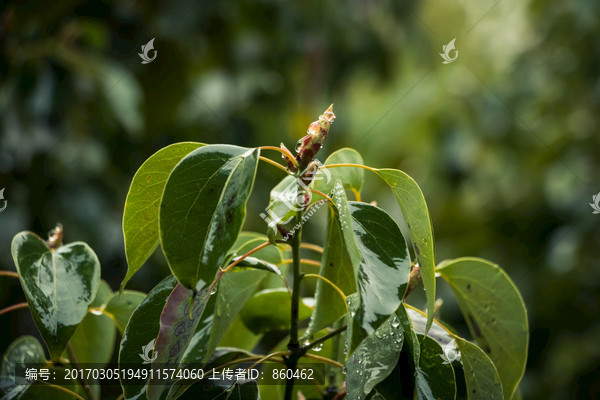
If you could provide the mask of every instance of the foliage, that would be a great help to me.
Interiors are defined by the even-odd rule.
[[[57,227],[46,242],[28,231],[16,235],[11,249],[27,303],[52,359],[48,362],[38,340],[27,337],[16,340],[5,356],[2,369],[6,399],[19,399],[40,387],[15,379],[18,364],[26,362],[49,365],[53,371],[83,362],[108,365],[117,330],[122,337],[117,360],[119,369],[151,367],[177,369],[200,365],[220,370],[249,361],[271,374],[274,367],[266,362],[282,363],[289,371],[296,371],[309,361],[323,363],[326,372],[316,376],[312,386],[305,387],[296,376],[278,381],[279,389],[268,387],[264,380],[221,380],[217,383],[200,376],[176,379],[153,375],[136,380],[120,375],[124,399],[196,398],[200,392],[209,398],[284,399],[304,397],[362,399],[512,399],[525,369],[529,331],[525,305],[515,285],[500,267],[480,258],[462,258],[435,263],[432,225],[423,194],[416,182],[400,170],[366,167],[356,149],[341,149],[321,164],[315,158],[335,118],[331,106],[310,128],[293,155],[284,145],[249,148],[217,144],[183,143],[169,146],[153,155],[141,167],[132,182],[125,206],[123,229],[129,269],[118,294],[100,279],[100,265],[94,252],[85,243],[62,244],[62,226]],[[260,160],[285,172],[286,176],[273,190],[268,208],[268,235],[243,231],[247,206]],[[465,339],[434,317],[437,274],[453,289],[474,343]],[[398,202],[409,231],[406,239],[394,219],[376,204],[360,201],[365,180],[363,169],[384,180]],[[146,294],[123,289],[130,278],[141,270],[159,243],[172,273]],[[302,232],[316,209],[325,203],[328,210],[328,230],[324,248],[303,241]],[[80,379],[75,386],[52,386],[48,388],[92,400],[102,396],[96,382]],[[229,332],[241,326],[259,339],[228,348],[226,341]],[[425,313],[414,309],[405,300],[416,290],[422,276],[426,297]],[[272,149],[281,152],[285,166],[261,155]],[[280,331],[284,341],[273,346],[261,339]],[[320,265],[319,274],[302,272],[301,264]],[[320,259],[303,257],[304,248],[320,253]],[[306,283],[308,278],[319,279],[314,293]]]

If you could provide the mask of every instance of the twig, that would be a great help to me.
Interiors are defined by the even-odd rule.
[[[24,303],[19,303],[5,308],[0,310],[0,315],[3,315],[9,312],[14,311],[19,309],[28,308],[28,303],[26,302],[22,302]]]

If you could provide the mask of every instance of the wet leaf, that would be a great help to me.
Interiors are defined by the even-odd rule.
[[[414,180],[402,171],[391,169],[379,169],[374,171],[389,185],[397,200],[408,227],[410,239],[415,252],[416,262],[420,265],[421,275],[427,298],[427,320],[426,331],[430,327],[433,319],[436,288],[435,277],[435,265],[433,231],[427,206],[422,191]]]
[[[463,365],[467,391],[469,400],[490,400],[503,399],[503,392],[501,380],[493,363],[487,355],[477,346],[467,341],[457,337],[455,340],[458,347]]]
[[[140,304],[133,313],[123,335],[119,356],[119,368],[140,368],[144,367],[144,362],[140,355],[145,347],[158,336],[160,325],[160,318],[168,298],[177,284],[176,280],[173,276],[169,276],[152,289],[145,299]],[[121,383],[123,390],[125,399],[145,399],[146,382],[142,383],[131,381],[125,381],[121,378]]]
[[[183,158],[170,175],[165,188],[160,208],[159,224],[161,245],[173,274],[184,287],[198,291],[212,282],[218,269],[236,240],[246,215],[246,202],[251,192],[258,163],[259,150],[227,145],[208,145],[195,150]]]
[[[115,293],[110,299],[105,307],[105,311],[113,316],[116,324],[122,335],[133,312],[146,296],[144,293],[136,291],[126,290],[121,293]]]
[[[515,390],[524,373],[526,362],[529,337],[527,315],[524,303],[515,285],[501,268],[486,260],[475,258],[461,258],[441,263],[437,270],[450,285],[456,297],[464,317],[475,340],[493,362],[501,379],[505,398],[510,398]]]
[[[415,382],[415,399],[422,400],[429,400],[446,399],[451,400],[455,399],[456,393],[456,389],[454,373],[451,363],[443,358],[445,352],[440,345],[431,338],[418,334],[420,346],[420,354],[418,367],[416,371]]]
[[[348,400],[356,400],[363,399],[365,395],[369,394],[374,387],[385,379],[394,369],[398,361],[402,347],[404,338],[404,334],[403,329],[396,315],[392,315],[372,334],[365,339],[358,347],[345,364],[347,372],[346,376],[347,396]]]
[[[121,291],[131,277],[139,270],[155,250],[159,243],[159,207],[167,180],[175,167],[187,154],[204,145],[200,143],[184,142],[168,146],[158,151],[145,161],[136,173],[132,181],[125,204],[123,219],[123,229],[125,244],[125,249],[128,265],[128,271],[121,284]]]
[[[350,355],[363,340],[374,332],[386,320],[393,314],[400,305],[406,291],[410,267],[410,259],[407,247],[399,228],[392,218],[383,210],[373,205],[355,202],[348,203],[338,180],[333,200],[337,208],[344,240],[353,265],[359,296],[359,305],[352,319]]]
[[[52,359],[57,361],[77,327],[86,315],[90,304],[95,297],[99,282],[100,266],[98,259],[92,249],[84,242],[76,242],[51,250],[43,240],[32,232],[21,232],[13,239],[11,251],[28,304],[35,322],[49,350]]]
[[[290,329],[290,318],[291,300],[289,292],[285,289],[267,289],[254,294],[247,302],[241,312],[241,318],[245,325],[255,334],[270,331]],[[299,322],[311,316],[312,310],[304,302],[300,302],[299,311]]]

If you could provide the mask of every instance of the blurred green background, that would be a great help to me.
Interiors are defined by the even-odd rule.
[[[437,260],[469,255],[488,258],[504,267],[522,292],[528,308],[531,333],[529,360],[521,391],[525,399],[596,398],[600,392],[600,219],[588,204],[600,189],[600,3],[596,1],[493,0],[353,1],[340,2],[212,1],[177,0],[166,2],[37,1],[3,3],[0,13],[0,185],[9,204],[0,215],[0,269],[14,270],[9,248],[12,237],[23,229],[44,235],[59,221],[65,226],[65,241],[85,240],[95,249],[102,263],[102,275],[115,290],[127,271],[121,230],[122,211],[130,180],[143,161],[164,145],[185,140],[253,146],[286,144],[291,149],[310,123],[333,101],[337,118],[319,160],[341,146],[356,147],[370,166],[400,168],[418,180],[428,201],[436,237]],[[266,227],[259,215],[267,205],[269,189],[282,177],[281,171],[262,163],[248,210],[247,229],[263,232]],[[26,310],[0,316],[2,353],[13,338],[36,331]],[[169,271],[158,253],[127,287],[147,291]],[[375,200],[401,222],[401,214],[390,192],[372,175],[362,200]],[[15,279],[0,278],[0,309],[25,299]],[[440,317],[458,327],[465,324],[444,283],[440,283],[440,296],[446,299]],[[321,243],[324,214],[312,219],[304,236]],[[152,63],[141,65],[141,46],[153,38],[158,55]],[[439,54],[454,37],[459,59],[445,66]],[[279,153],[263,153],[279,161]]]

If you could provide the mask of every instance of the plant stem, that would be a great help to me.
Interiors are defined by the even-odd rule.
[[[68,394],[79,400],[87,400],[78,394],[64,387],[57,385],[52,384],[42,381],[40,381],[42,384]]]
[[[0,271],[0,276],[5,276],[10,277],[19,278],[19,277],[18,273],[10,271]]]
[[[303,348],[301,354],[303,355],[311,349],[331,338],[336,336],[343,332],[347,329],[346,325],[343,326],[323,336],[309,344]]]
[[[301,284],[300,261],[301,228],[294,235],[291,242],[293,261],[292,265],[293,269],[293,280],[291,306],[291,322],[290,339],[288,344],[288,348],[290,355],[286,361],[287,369],[295,371],[300,356],[301,350],[298,339],[298,320]],[[289,374],[292,376],[286,381],[285,396],[285,400],[291,400],[293,396],[294,374]],[[302,216],[298,212],[297,219],[299,220]]]
[[[229,271],[230,270],[236,265],[243,260],[254,253],[272,244],[270,242],[266,242],[249,251],[247,253],[240,257],[226,268],[223,271],[224,273]]]
[[[278,168],[282,170],[287,174],[289,174],[289,173],[285,167],[278,163],[272,160],[262,156],[258,156],[260,160],[277,167]]]
[[[95,397],[87,380],[83,374],[82,375],[80,381],[87,395],[90,400],[95,400]],[[67,352],[69,356],[71,363],[75,365],[75,367],[79,370],[81,369],[74,351],[70,342],[67,345]]]
[[[307,259],[301,259],[300,262],[300,264],[309,265],[319,267],[321,266],[321,262],[315,260]],[[293,263],[293,259],[285,259],[278,263],[278,265],[288,264],[292,264]]]
[[[301,243],[300,247],[306,249],[312,250],[314,251],[322,254],[324,251],[323,247],[314,244],[306,243]]]
[[[23,303],[19,303],[5,308],[0,310],[0,315],[6,314],[6,313],[20,309],[23,309],[28,307],[28,303],[24,302]]]

